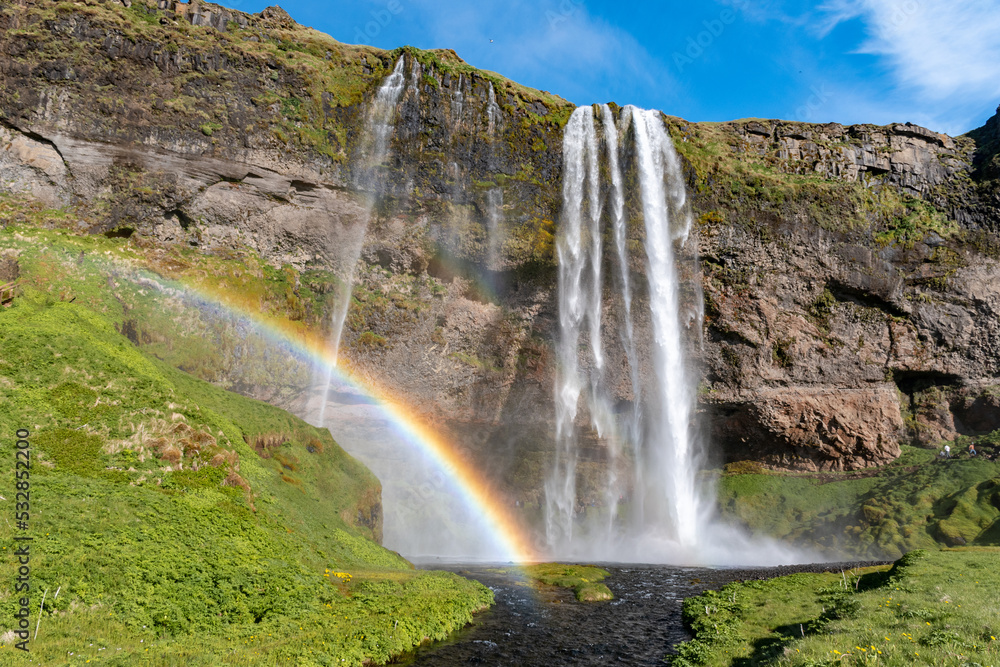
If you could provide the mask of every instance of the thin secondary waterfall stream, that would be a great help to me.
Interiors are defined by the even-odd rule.
[[[356,185],[367,194],[367,203],[363,225],[366,228],[376,200],[384,188],[379,176],[379,169],[389,155],[389,143],[393,133],[396,107],[405,86],[404,58],[400,57],[391,74],[380,86],[368,116],[362,159],[364,163],[356,179]],[[352,254],[354,262],[349,268],[348,280],[344,284],[344,291],[341,295],[333,324],[331,339],[331,346],[336,354],[350,301],[350,296],[353,285],[355,265],[360,255],[361,247],[360,242]]]
[[[503,240],[503,189],[499,187],[493,187],[487,192],[486,209],[486,223],[487,241],[486,264],[487,269],[494,272],[500,271],[501,251]],[[488,88],[487,111],[487,133],[490,143],[490,157],[492,163],[496,161],[495,135],[502,111],[497,103],[493,85],[490,81]],[[493,284],[494,292],[498,286]]]
[[[366,204],[356,241],[347,250],[347,277],[341,284],[331,324],[330,347],[336,360],[343,329],[350,303],[356,265],[360,255],[369,219],[377,198],[384,186],[378,176],[378,170],[389,155],[389,143],[393,132],[396,107],[405,86],[405,59],[401,56],[396,63],[392,72],[381,85],[369,111],[363,147],[363,164],[355,180],[359,189],[366,193]],[[332,378],[332,367],[321,381],[318,415],[318,423],[323,424]]]
[[[508,559],[513,555],[503,537],[495,534],[490,520],[484,518],[482,502],[470,502],[469,490],[455,481],[457,461],[449,458],[443,448],[431,444],[435,438],[416,429],[405,413],[382,410],[378,401],[360,391],[330,364],[314,380],[313,395],[304,412],[312,423],[330,428],[339,443],[371,469],[382,483],[384,545],[412,558],[441,557],[485,560]],[[355,225],[361,232],[343,245],[350,267],[348,279],[343,282],[332,319],[329,348],[338,348],[351,300],[355,268],[360,258],[366,229],[375,207],[391,190],[383,168],[389,157],[402,103],[419,107],[423,69],[418,60],[409,57],[409,71],[403,54],[378,89],[366,113],[365,134],[361,138],[360,163],[354,170],[353,186],[364,197],[364,208]],[[495,187],[488,192],[489,264],[496,264],[503,233],[503,191]],[[456,122],[471,114],[465,78],[460,76],[450,97],[450,109]],[[504,118],[491,85],[482,118],[491,138]]]

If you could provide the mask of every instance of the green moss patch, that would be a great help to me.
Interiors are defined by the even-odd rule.
[[[607,601],[613,599],[613,595],[606,585],[599,583],[585,583],[574,588],[577,600],[583,602],[590,602]]]
[[[44,454],[45,459],[53,463],[58,470],[85,476],[93,475],[102,468],[99,464],[103,444],[101,438],[93,434],[73,429],[57,428],[42,432],[35,441]]]
[[[781,243],[786,232],[780,229],[783,220],[806,219],[813,225],[874,249],[890,246],[909,248],[932,233],[947,241],[952,248],[976,246],[975,240],[946,211],[923,199],[911,196],[884,182],[868,183],[835,178],[801,169],[801,163],[782,158],[776,144],[770,143],[748,150],[740,133],[744,121],[721,123],[689,123],[677,118],[668,118],[668,125],[678,151],[690,166],[700,224],[705,230],[726,225],[738,228],[765,243]],[[803,131],[815,133],[813,140],[834,153],[846,146],[821,140],[822,127],[799,124]],[[956,194],[947,190],[956,185],[942,185],[941,199]]]
[[[606,570],[594,566],[547,563],[526,566],[522,569],[529,578],[546,585],[572,589],[579,601],[586,602],[603,601],[613,599],[613,595],[606,585],[601,583],[609,574]]]
[[[718,488],[722,513],[757,533],[764,533],[833,555],[844,554],[861,557],[897,557],[909,550],[945,546],[1000,544],[1000,464],[985,457],[993,452],[995,434],[977,438],[981,456],[969,459],[963,453],[945,461],[937,457],[935,451],[904,446],[903,455],[894,465],[862,475],[849,473],[816,475],[778,474],[722,475]]]

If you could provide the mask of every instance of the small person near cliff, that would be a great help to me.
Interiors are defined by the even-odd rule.
[[[939,456],[943,458],[950,458],[950,447],[949,445],[945,445],[943,450],[940,452]]]
[[[974,443],[970,443],[968,449],[969,456],[972,457],[977,456],[977,451],[976,451]]]

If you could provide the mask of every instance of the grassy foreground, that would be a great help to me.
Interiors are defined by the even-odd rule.
[[[674,666],[780,665],[810,667],[833,665],[875,665],[1000,666],[1000,548],[965,548],[956,550],[910,552],[890,567],[821,574],[798,574],[769,580],[735,583],[684,601],[684,616],[694,633],[694,639],[679,646],[679,653],[670,660]]]
[[[230,393],[194,378],[144,353],[116,330],[112,319],[100,311],[98,297],[74,299],[27,282],[11,308],[0,309],[0,430],[5,443],[0,492],[5,519],[0,528],[0,627],[14,628],[16,561],[12,553],[14,536],[31,536],[30,628],[40,630],[29,655],[15,649],[12,634],[0,635],[0,664],[219,665],[378,665],[426,640],[442,638],[471,620],[471,614],[493,602],[485,587],[448,573],[414,571],[404,559],[373,542],[380,530],[378,480],[337,445],[327,431],[314,428],[277,408]],[[14,435],[19,428],[30,431],[30,517],[25,530],[16,524]]]

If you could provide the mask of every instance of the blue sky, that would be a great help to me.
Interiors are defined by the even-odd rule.
[[[704,0],[700,2],[584,0],[483,0],[464,2],[457,0],[283,0],[281,5],[298,21],[349,43],[368,43],[388,50],[405,44],[423,48],[451,48],[472,65],[497,72],[526,85],[553,92],[577,104],[613,101],[657,109],[695,121],[714,121],[748,117],[777,118],[815,122],[868,123],[912,122],[955,135],[982,125],[1000,103],[1000,0]],[[231,0],[222,4],[253,13],[270,4],[259,0]]]

